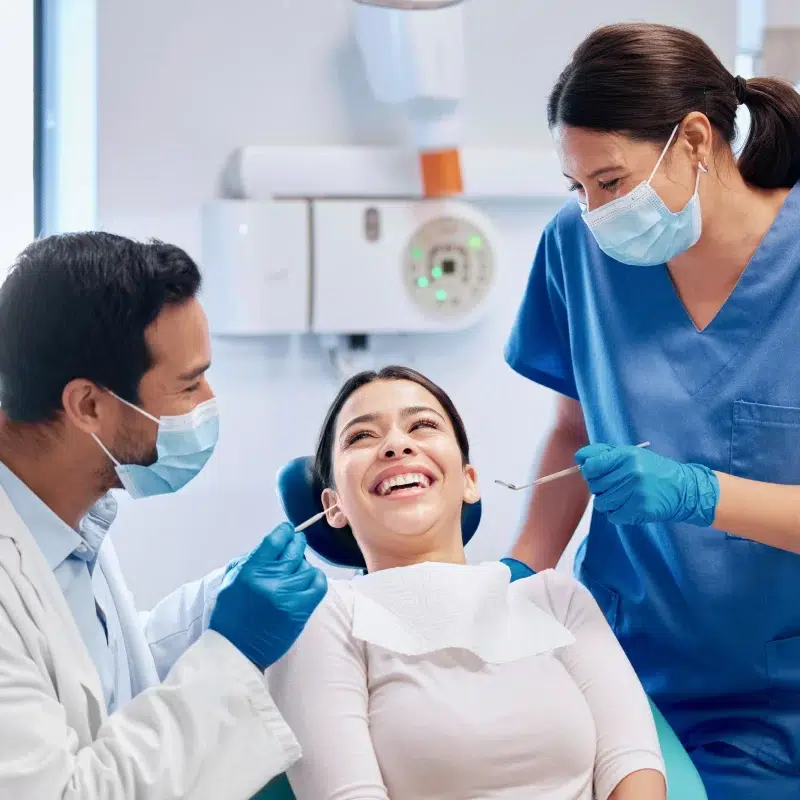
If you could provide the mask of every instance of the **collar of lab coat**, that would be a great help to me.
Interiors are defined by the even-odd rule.
[[[82,545],[82,537],[60,518],[15,474],[4,464],[0,463],[0,484],[21,520],[31,533],[49,566],[53,571]]]
[[[110,493],[98,501],[89,511],[80,524],[80,532],[76,532],[61,519],[17,476],[4,464],[0,461],[0,489],[4,490],[23,523],[31,533],[49,566],[54,571],[65,560],[72,555],[87,562],[91,572],[103,541],[117,513],[117,502]]]
[[[54,663],[69,663],[74,674],[79,674],[84,696],[85,716],[89,723],[89,730],[82,732],[93,740],[98,729],[107,716],[104,697],[99,677],[78,629],[73,615],[51,568],[28,528],[17,513],[6,492],[0,488],[0,569],[5,570],[21,597],[30,616],[47,641]]]

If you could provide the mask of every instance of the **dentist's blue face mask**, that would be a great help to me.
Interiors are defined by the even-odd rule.
[[[679,127],[676,125],[648,180],[641,183],[629,193],[593,210],[584,209],[583,218],[601,249],[608,256],[624,264],[634,266],[651,266],[663,264],[692,247],[699,239],[702,231],[701,212],[698,190],[701,172],[708,172],[703,166],[699,164],[694,192],[687,204],[682,210],[674,213],[669,210],[651,184]]]
[[[187,414],[157,418],[114,394],[113,396],[122,402],[158,424],[158,430],[156,442],[157,460],[152,465],[121,464],[100,441],[96,435],[91,435],[115,465],[115,470],[123,486],[132,497],[137,499],[174,492],[182,488],[201,471],[212,454],[217,443],[219,432],[219,418],[216,398],[211,399],[200,404]]]

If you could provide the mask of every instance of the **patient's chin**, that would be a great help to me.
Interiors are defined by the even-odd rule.
[[[389,534],[411,538],[425,534],[437,525],[441,519],[441,514],[439,510],[430,506],[429,504],[421,503],[417,504],[396,504],[389,508],[382,509],[377,525]]]

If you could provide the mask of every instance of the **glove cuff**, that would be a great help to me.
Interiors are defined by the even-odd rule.
[[[697,464],[683,464],[686,481],[686,492],[683,507],[683,513],[677,517],[675,521],[683,521],[701,527],[708,527],[712,525],[715,517],[719,496],[719,481],[714,472],[705,466]]]

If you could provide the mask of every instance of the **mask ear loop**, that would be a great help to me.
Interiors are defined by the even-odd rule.
[[[118,461],[113,455],[103,444],[95,433],[91,433],[90,435],[103,451],[112,462],[117,467],[121,466],[121,462]]]
[[[695,196],[699,189],[699,185],[701,174],[707,174],[709,170],[707,166],[701,161],[698,164],[698,168],[696,178],[696,182],[694,192]]]
[[[157,424],[160,424],[160,419],[150,414],[136,405],[122,398],[112,391],[108,390],[109,394],[110,394],[122,403],[135,410],[141,414],[148,418]]]
[[[668,150],[680,127],[680,122],[674,128],[656,164],[647,181],[648,186],[649,185],[659,168]]]
[[[135,410],[160,426],[160,420],[142,409],[121,397],[111,390],[107,390],[110,395],[125,405]],[[122,466],[121,462],[117,460],[111,452],[105,447],[96,434],[92,433],[91,436],[115,466],[119,467]]]

